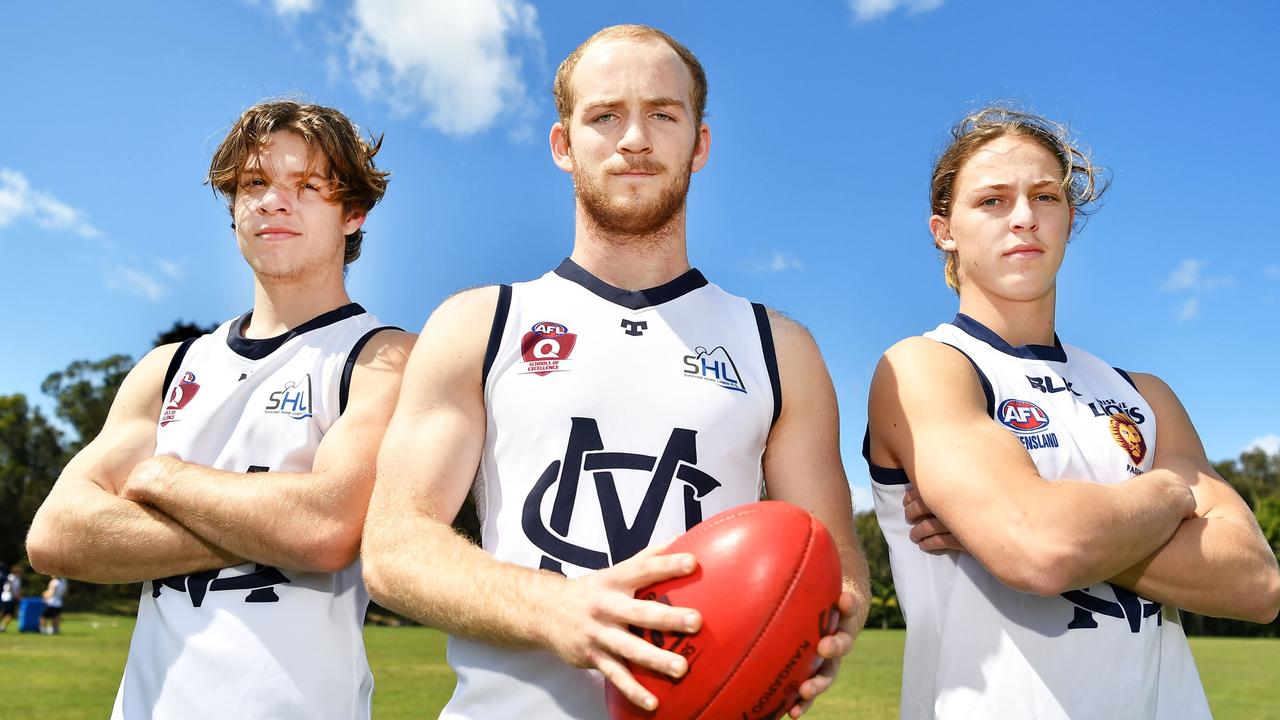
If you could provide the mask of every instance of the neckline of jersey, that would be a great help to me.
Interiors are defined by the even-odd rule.
[[[244,337],[242,329],[252,316],[252,309],[234,321],[227,335],[227,346],[238,355],[251,360],[261,360],[277,350],[289,340],[300,335],[367,312],[362,306],[353,302],[322,314],[278,336],[260,339],[251,339]]]
[[[582,287],[605,300],[631,310],[638,310],[667,303],[706,285],[708,281],[698,269],[692,268],[671,281],[655,287],[636,291],[631,291],[615,287],[599,279],[570,259],[566,258],[553,272],[559,276]]]
[[[992,330],[973,318],[958,312],[951,324],[972,337],[989,345],[994,349],[1008,355],[1023,359],[1049,361],[1063,363],[1067,362],[1066,352],[1055,332],[1053,346],[1035,345],[1012,346]]]

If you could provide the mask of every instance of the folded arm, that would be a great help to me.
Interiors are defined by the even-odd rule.
[[[198,536],[156,508],[118,496],[129,474],[155,451],[157,421],[161,411],[164,374],[178,344],[155,348],[136,365],[119,388],[102,431],[68,463],[33,520],[26,544],[31,565],[40,573],[99,583],[127,583],[223,567],[242,561],[235,553]]]
[[[1196,500],[1194,516],[1183,520],[1170,540],[1157,550],[1111,580],[1153,600],[1205,615],[1236,618],[1262,623],[1273,621],[1280,610],[1280,570],[1277,561],[1246,502],[1211,468],[1200,439],[1186,411],[1172,390],[1156,376],[1135,373],[1132,377],[1155,414],[1159,426],[1154,465],[1178,473],[1187,481]]]
[[[211,543],[257,563],[296,570],[334,572],[351,564],[358,554],[365,515],[374,478],[377,451],[397,399],[401,374],[413,344],[412,334],[387,329],[375,335],[362,350],[353,369],[348,406],[319,443],[311,472],[228,472],[163,456],[144,460],[127,479],[121,495],[160,510]]]
[[[872,384],[869,412],[873,461],[887,467],[903,467],[928,508],[971,554],[1007,586],[1047,596],[1109,579],[1153,552],[1171,537],[1182,519],[1191,515],[1195,501],[1185,481],[1177,473],[1160,469],[1111,485],[1065,479],[1050,481],[1041,478],[1028,453],[1012,434],[986,415],[985,399],[970,363],[956,350],[923,338],[909,338],[890,349],[880,361]]]

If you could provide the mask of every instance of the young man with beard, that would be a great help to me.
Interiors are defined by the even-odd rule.
[[[687,554],[656,556],[656,550],[706,516],[768,495],[814,512],[834,534],[846,576],[841,629],[818,645],[825,662],[819,674],[803,683],[801,705],[777,708],[797,718],[831,682],[866,613],[867,571],[852,526],[849,491],[839,455],[837,407],[829,376],[813,339],[795,322],[718,289],[687,263],[684,203],[690,177],[707,163],[711,133],[704,122],[706,78],[694,55],[663,32],[637,25],[603,29],[573,52],[558,70],[554,89],[560,118],[550,132],[551,153],[558,167],[572,174],[577,199],[572,257],[536,281],[471,290],[450,298],[430,318],[407,369],[401,400],[379,455],[379,477],[365,530],[365,577],[376,602],[451,633],[449,656],[459,684],[442,718],[603,718],[606,679],[637,705],[652,709],[657,701],[626,669],[626,660],[676,678],[688,670],[687,661],[632,634],[628,626],[696,633],[702,621],[697,612],[633,598],[637,587],[692,572],[697,559]],[[469,544],[448,527],[470,491],[482,524],[483,550]]]
[[[372,163],[381,141],[366,142],[346,116],[330,108],[284,101],[262,103],[245,111],[213,156],[208,182],[229,201],[236,241],[254,276],[254,309],[193,342],[161,346],[145,356],[122,383],[102,432],[69,463],[34,520],[28,542],[29,559],[40,572],[100,583],[144,582],[137,624],[112,718],[368,718],[372,685],[361,638],[367,600],[357,556],[378,446],[392,410],[413,336],[385,327],[346,295],[343,270],[360,254],[363,220],[385,191],[388,176]]]

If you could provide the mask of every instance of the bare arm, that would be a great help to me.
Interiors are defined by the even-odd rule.
[[[431,317],[408,364],[401,397],[378,458],[378,476],[364,533],[364,574],[371,596],[381,605],[448,632],[493,644],[547,648],[571,665],[597,668],[632,701],[652,708],[656,700],[634,680],[623,664],[624,658],[677,677],[688,668],[683,658],[654,646],[627,631],[627,624],[665,630],[694,631],[702,622],[696,612],[633,599],[635,589],[659,580],[692,572],[695,564],[688,554],[657,556],[649,550],[613,567],[571,581],[555,573],[502,563],[455,533],[449,526],[469,491],[481,457],[487,423],[481,381],[483,360],[499,291],[491,287],[461,293],[446,301]]]
[[[839,448],[839,416],[834,387],[816,343],[804,328],[780,314],[770,312],[784,406],[770,434],[764,457],[764,472],[770,498],[790,502],[815,514],[831,532],[841,559],[845,596],[842,600],[840,631],[820,641],[818,651],[827,661],[819,674],[801,686],[802,704],[790,712],[793,719],[809,708],[814,698],[833,683],[842,657],[852,649],[853,641],[866,620],[870,598],[868,570],[853,521],[853,509]]]
[[[1183,521],[1169,541],[1152,554],[1111,580],[1151,599],[1206,615],[1237,618],[1262,623],[1273,621],[1280,610],[1280,568],[1254,516],[1242,498],[1212,468],[1190,418],[1172,390],[1156,376],[1133,374],[1133,379],[1155,413],[1159,427],[1154,465],[1180,473],[1188,482],[1197,501],[1194,516]]]
[[[69,462],[36,515],[28,536],[27,549],[32,567],[42,573],[101,583],[128,583],[222,567],[241,562],[237,555],[206,541],[155,508],[117,496],[131,470],[154,453],[157,422],[161,411],[164,372],[176,349],[176,344],[154,349],[138,363],[122,383],[101,433]]]
[[[1183,518],[1190,516],[1195,502],[1184,480],[1175,473],[1159,469],[1113,485],[1069,480],[1047,481],[1040,477],[1029,455],[1012,434],[986,416],[985,400],[971,366],[957,351],[923,338],[909,338],[890,349],[880,361],[872,385],[869,410],[873,459],[879,464],[903,467],[929,508],[974,557],[1005,584],[1022,591],[1051,595],[1108,579],[1145,557],[1170,538]]]
[[[350,399],[345,411],[327,432],[318,447],[311,472],[240,473],[223,471],[169,457],[155,457],[140,464],[126,481],[123,496],[156,507],[207,540],[249,560],[271,566],[309,571],[335,572],[351,564],[359,552],[360,540],[372,485],[377,451],[395,404],[403,369],[413,344],[413,335],[388,329],[375,335],[361,352],[352,373]]]

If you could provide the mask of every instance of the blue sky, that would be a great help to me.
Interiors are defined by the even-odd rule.
[[[1071,245],[1059,283],[1059,333],[1120,367],[1158,373],[1181,395],[1214,459],[1231,457],[1252,444],[1280,450],[1280,390],[1276,378],[1280,268],[1275,246],[1276,181],[1280,11],[1274,3],[1128,2],[1023,3],[1006,0],[817,0],[801,3],[655,1],[642,4],[488,1],[263,0],[213,3],[6,3],[0,11],[4,131],[0,133],[0,244],[6,258],[0,392],[38,396],[41,378],[77,359],[146,352],[151,338],[178,318],[210,324],[243,312],[251,303],[251,279],[236,249],[224,206],[200,183],[213,149],[241,109],[267,96],[299,96],[341,108],[365,128],[387,136],[379,164],[394,173],[387,198],[370,216],[364,255],[350,270],[350,294],[383,319],[416,330],[442,298],[463,287],[536,277],[569,253],[572,239],[572,185],[551,163],[545,136],[555,118],[548,88],[558,60],[599,27],[624,21],[654,24],[682,40],[700,56],[710,76],[711,162],[693,180],[689,216],[690,260],[721,287],[779,308],[809,326],[824,351],[840,396],[846,468],[864,508],[867,482],[858,452],[870,376],[883,349],[952,317],[955,307],[926,232],[928,171],[954,120],[988,101],[1008,100],[1071,124],[1115,179],[1105,206]]]

